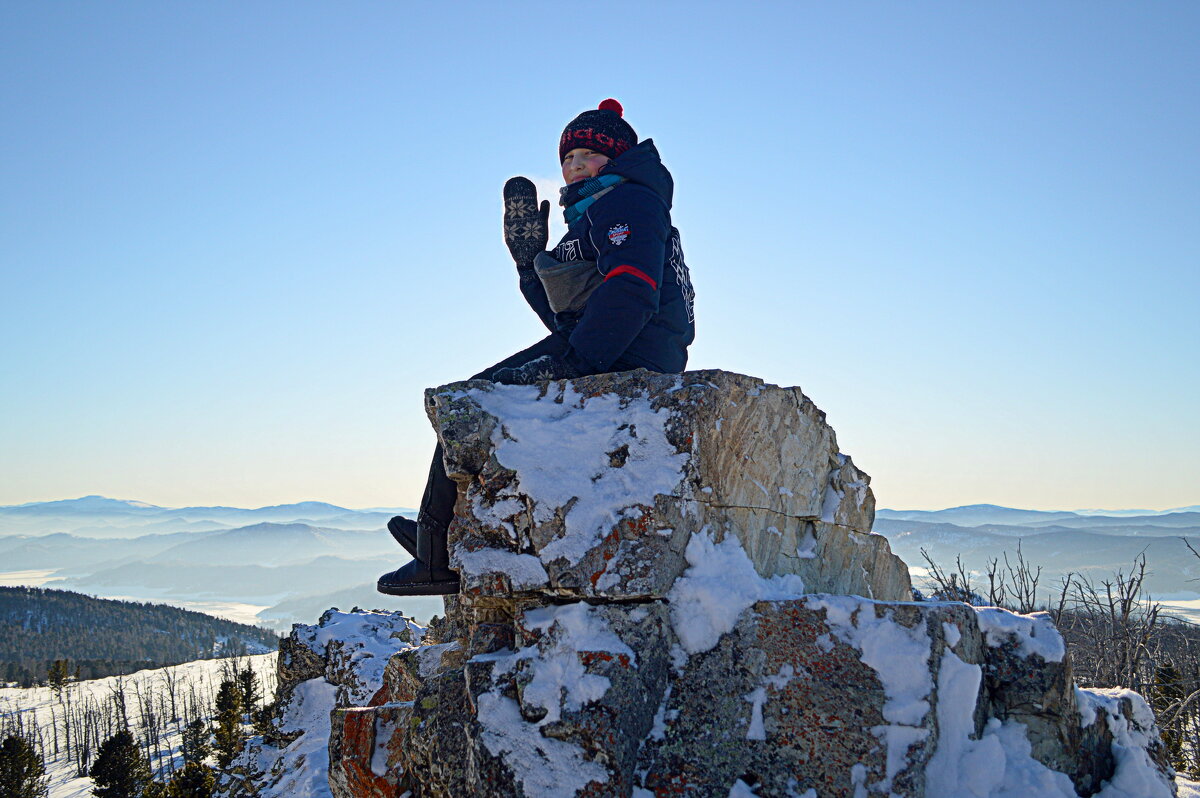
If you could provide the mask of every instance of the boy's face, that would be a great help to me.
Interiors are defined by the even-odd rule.
[[[562,162],[562,172],[565,183],[570,184],[585,179],[596,176],[604,165],[610,161],[610,157],[582,147],[568,151]]]

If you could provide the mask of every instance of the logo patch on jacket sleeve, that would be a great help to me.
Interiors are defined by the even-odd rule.
[[[612,226],[608,232],[608,238],[613,245],[618,246],[624,243],[630,235],[630,226],[626,223],[619,223]]]

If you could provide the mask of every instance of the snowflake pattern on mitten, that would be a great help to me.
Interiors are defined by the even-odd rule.
[[[549,201],[543,201],[539,208],[536,189],[531,181],[523,177],[514,177],[506,182],[503,191],[504,208],[503,225],[505,242],[519,270],[523,272],[532,271],[535,255],[545,250],[548,240]]]

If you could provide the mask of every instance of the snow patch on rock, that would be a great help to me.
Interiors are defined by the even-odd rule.
[[[260,794],[265,798],[327,798],[331,795],[328,784],[329,759],[328,755],[329,723],[330,714],[337,705],[337,687],[318,676],[296,686],[283,710],[279,729],[285,733],[301,732],[300,736],[283,749],[264,747],[257,751],[258,771],[279,776]]]
[[[979,626],[989,647],[998,647],[1009,641],[1015,641],[1022,656],[1026,657],[1036,654],[1048,662],[1062,662],[1066,652],[1065,644],[1048,613],[1041,612],[1023,615],[997,607],[976,607]]]
[[[1169,787],[1158,774],[1147,753],[1147,747],[1157,734],[1153,712],[1143,697],[1134,691],[1122,688],[1106,689],[1086,689],[1077,691],[1077,696],[1084,696],[1093,713],[1104,712],[1113,738],[1112,748],[1116,765],[1115,773],[1094,798],[1170,798],[1171,794]],[[1119,709],[1122,699],[1128,700],[1132,707],[1132,718],[1126,718]]]
[[[525,625],[532,630],[541,630],[547,633],[556,626],[555,643],[551,649],[531,647],[522,650],[515,655],[518,659],[531,659],[534,678],[525,686],[522,696],[525,703],[547,709],[547,714],[537,725],[544,725],[560,720],[562,709],[577,711],[584,705],[602,698],[611,684],[609,678],[588,673],[578,654],[582,652],[605,652],[629,658],[631,664],[636,662],[636,653],[615,635],[591,605],[579,604],[543,607],[526,613]]]
[[[668,594],[673,628],[685,652],[689,655],[707,651],[716,645],[722,635],[733,629],[742,613],[756,602],[762,600],[792,598],[804,593],[803,579],[796,575],[783,575],[767,579],[759,575],[736,536],[730,535],[718,544],[705,529],[692,535],[685,552],[688,569],[674,584]]]
[[[666,437],[665,426],[670,414],[653,410],[647,397],[624,401],[613,393],[591,397],[576,392],[569,383],[564,383],[559,394],[541,397],[538,386],[497,386],[465,392],[487,413],[503,420],[493,434],[496,460],[517,473],[516,490],[537,498],[534,521],[544,524],[575,498],[565,518],[565,535],[544,547],[539,555],[546,564],[560,557],[575,565],[620,518],[621,511],[638,504],[652,505],[656,495],[673,493],[680,484],[689,454],[677,453]],[[621,466],[613,467],[609,454],[620,449],[627,453]]]
[[[543,584],[548,580],[548,575],[542,562],[532,554],[521,554],[494,548],[485,548],[475,551],[470,551],[456,545],[454,555],[455,564],[459,566],[460,576],[464,578],[482,577],[492,573],[501,573],[507,575],[515,591]]]
[[[478,700],[478,719],[483,727],[482,742],[492,754],[503,759],[530,798],[555,798],[566,795],[576,795],[590,783],[607,781],[608,777],[605,767],[584,758],[582,749],[564,742],[543,736],[537,726],[524,722],[515,700],[493,693],[483,693]]]

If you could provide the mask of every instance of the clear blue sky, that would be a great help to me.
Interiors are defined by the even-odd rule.
[[[314,498],[351,506],[416,505],[434,439],[422,412],[422,389],[465,377],[538,339],[543,329],[522,301],[500,233],[500,186],[514,173],[556,185],[556,140],[568,119],[612,95],[642,138],[653,136],[677,182],[675,218],[697,289],[698,332],[690,367],[729,369],[800,387],[826,411],[844,450],[872,475],[880,506],[934,508],[982,501],[1037,508],[1170,507],[1200,502],[1200,47],[1200,5],[1193,2],[768,3],[52,2],[16,1],[0,8],[0,504],[100,494],[167,504],[262,505]]]

